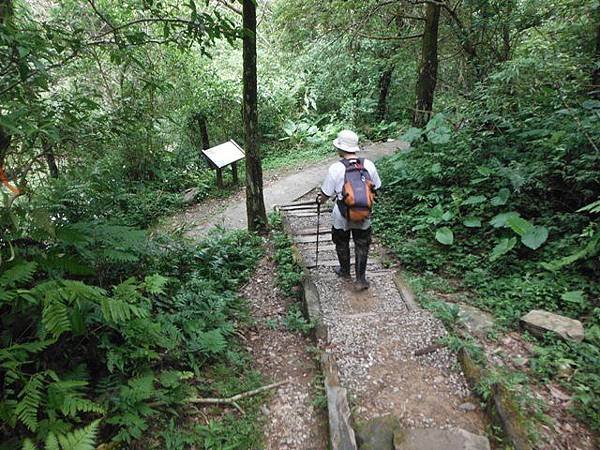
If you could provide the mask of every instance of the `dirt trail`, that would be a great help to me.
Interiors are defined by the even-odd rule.
[[[354,420],[359,429],[374,419],[383,416],[393,416],[402,429],[416,429],[465,430],[476,435],[485,435],[486,420],[475,397],[471,394],[454,354],[443,348],[423,356],[414,356],[415,351],[429,346],[446,334],[443,325],[428,312],[405,304],[394,283],[395,269],[386,269],[377,256],[379,249],[374,245],[367,272],[372,287],[367,291],[355,292],[350,282],[342,280],[335,275],[331,266],[335,265],[336,255],[328,234],[322,234],[318,269],[312,268],[311,275],[319,291],[321,319],[327,329],[328,340],[321,346],[336,357],[342,386],[348,389]],[[305,210],[301,213],[287,211],[286,216],[304,259],[309,267],[314,266],[315,242],[307,233],[315,232],[317,217]],[[331,230],[331,213],[325,212],[321,217],[321,231]],[[304,201],[313,197],[315,192],[305,195]],[[487,449],[485,443],[472,449]],[[461,448],[448,445],[446,449]],[[431,448],[424,444],[420,448]]]
[[[265,439],[265,449],[270,450],[300,449],[321,450],[327,448],[327,420],[324,409],[315,405],[315,393],[320,383],[318,377],[319,372],[314,356],[309,351],[312,344],[309,338],[298,332],[290,332],[283,323],[288,307],[292,300],[283,296],[276,286],[273,275],[276,271],[270,247],[267,256],[261,260],[250,282],[240,292],[250,303],[255,324],[251,329],[245,330],[246,345],[253,357],[256,368],[267,378],[276,381],[290,381],[274,391],[269,404],[263,407],[266,423],[264,431]]]

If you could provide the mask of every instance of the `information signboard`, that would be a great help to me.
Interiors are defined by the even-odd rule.
[[[229,141],[211,148],[201,151],[217,169],[221,169],[226,166],[241,160],[246,156],[242,148],[233,140],[229,140]]]

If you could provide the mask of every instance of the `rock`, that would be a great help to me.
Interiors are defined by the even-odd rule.
[[[521,322],[526,329],[536,336],[541,337],[547,332],[552,332],[556,334],[561,338],[565,340],[572,340],[580,342],[584,339],[584,330],[580,321],[572,319],[556,314],[541,310],[533,310],[521,318]]]
[[[390,450],[394,449],[394,433],[400,430],[400,424],[398,419],[393,416],[389,415],[374,418],[363,424],[357,427],[357,439],[360,450]]]
[[[513,364],[517,367],[522,368],[528,365],[529,359],[524,357],[518,356],[517,356],[512,359]]]
[[[494,320],[492,315],[477,308],[466,304],[456,304],[459,309],[459,317],[466,328],[470,333],[480,338],[485,338],[488,332],[492,331],[494,327]],[[454,305],[450,303],[446,303],[449,305]]]
[[[555,386],[551,385],[550,384],[549,389],[549,390],[552,396],[562,401],[567,401],[571,399],[571,396],[563,391],[559,388]]]
[[[474,404],[469,402],[465,402],[458,406],[458,409],[466,412],[475,411],[477,408],[478,407]]]
[[[199,189],[197,188],[190,188],[185,191],[183,195],[183,200],[184,204],[191,204],[195,203],[196,199],[196,197],[199,193]]]
[[[462,429],[447,430],[433,429],[415,429],[411,430],[402,430],[394,433],[394,450],[401,450],[490,450],[490,445],[487,437],[473,434]]]

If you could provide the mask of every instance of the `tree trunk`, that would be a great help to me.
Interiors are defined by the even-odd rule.
[[[9,18],[12,17],[13,11],[13,1],[11,0],[0,0],[0,24],[5,25]]]
[[[385,120],[388,112],[388,107],[387,100],[389,92],[394,66],[387,67],[381,74],[379,81],[379,96],[377,108],[377,119],[381,121]]]
[[[204,150],[210,148],[209,138],[207,128],[207,122],[206,117],[203,113],[199,113],[195,115],[196,121],[199,128],[200,137],[201,143],[201,148]]]
[[[437,52],[438,38],[438,31],[440,12],[440,5],[431,3],[426,4],[426,18],[424,33],[422,43],[422,50],[421,59],[416,87],[416,102],[413,120],[414,127],[422,127],[426,125],[430,118],[432,113],[432,108],[437,78],[438,56]]]
[[[597,6],[595,13],[596,32],[595,55],[595,63],[594,68],[592,74],[592,90],[594,98],[600,99],[600,34],[600,6]]]
[[[46,142],[43,145],[44,154],[48,167],[51,178],[58,178],[59,172],[52,146],[51,144]]]
[[[5,159],[7,155],[11,140],[11,136],[7,134],[3,127],[0,126],[0,168],[4,165]],[[1,113],[0,116],[1,118]]]
[[[7,155],[11,140],[11,137],[5,129],[4,127],[0,126],[0,168],[4,165],[5,159]],[[12,16],[13,10],[12,0],[0,0],[0,25],[4,26],[8,24],[9,20]],[[0,118],[2,115],[0,113]]]
[[[504,24],[502,32],[502,41],[503,45],[502,50],[501,61],[504,62],[511,60],[511,52],[510,33],[509,24]]]
[[[258,143],[257,83],[256,46],[256,6],[254,0],[243,0],[243,26],[244,30],[243,39],[243,118],[245,133],[246,198],[248,227],[249,231],[266,232],[267,228],[267,220],[264,202],[261,158]]]

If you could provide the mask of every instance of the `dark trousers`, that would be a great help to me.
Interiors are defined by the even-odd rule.
[[[372,230],[370,226],[367,230],[353,229],[346,231],[332,227],[332,239],[335,245],[342,272],[349,274],[350,256],[350,250],[349,246],[350,236],[351,234],[355,244],[356,280],[364,280],[369,249],[372,239]]]

